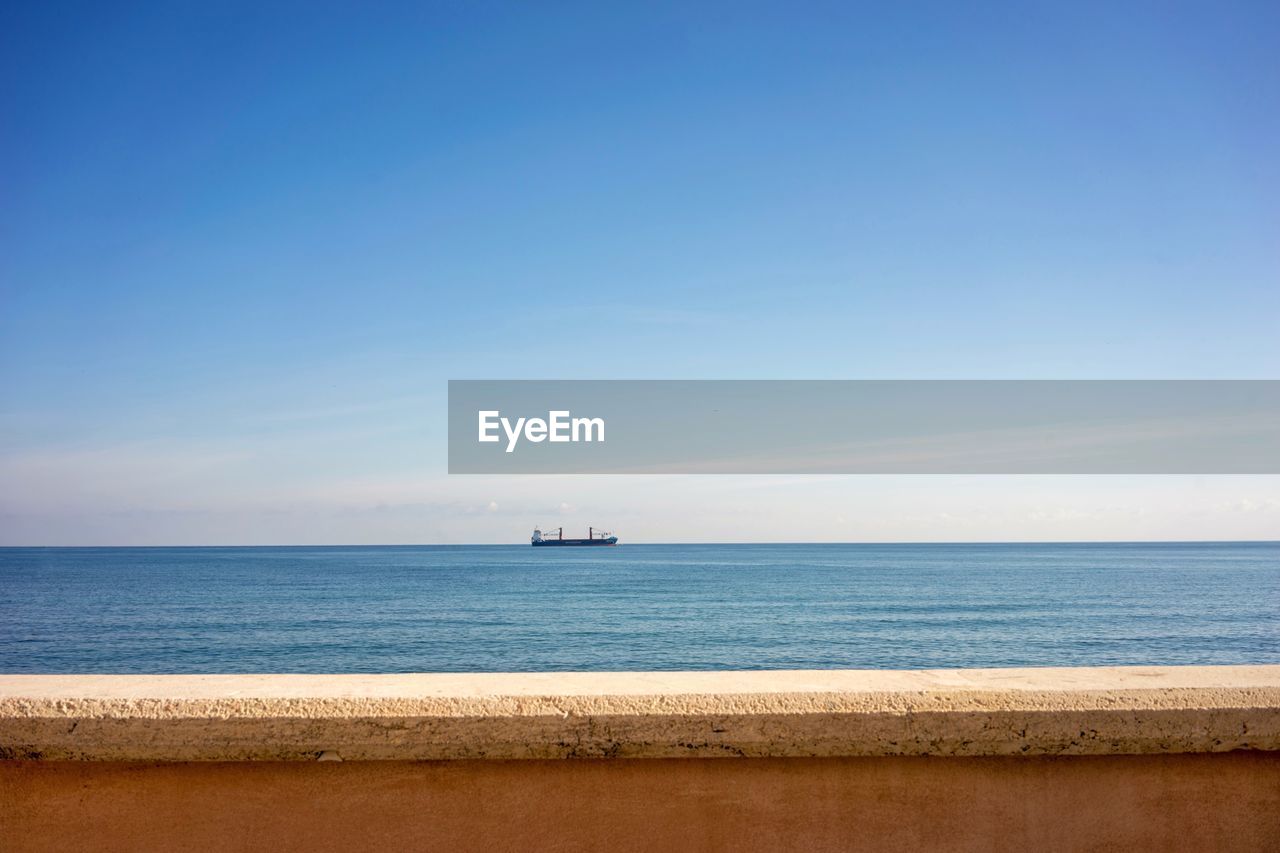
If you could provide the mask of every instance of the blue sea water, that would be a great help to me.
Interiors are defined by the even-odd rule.
[[[377,672],[687,669],[889,668],[1280,663],[1280,543],[1135,543],[1131,544],[639,545],[584,549],[534,549],[526,546],[0,549],[0,672],[86,673]]]

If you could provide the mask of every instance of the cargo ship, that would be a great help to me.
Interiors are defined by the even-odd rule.
[[[584,539],[564,539],[563,534],[563,527],[554,531],[554,537],[550,531],[545,538],[540,529],[535,529],[532,535],[531,542],[532,546],[612,546],[617,544],[618,538],[611,534],[603,532],[597,536],[593,528],[589,528],[589,536]]]

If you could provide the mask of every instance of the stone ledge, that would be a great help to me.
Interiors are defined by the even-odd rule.
[[[1098,755],[1280,750],[1280,666],[1236,666],[892,671],[794,671],[371,675],[0,675],[0,758],[40,760],[170,761],[313,760],[393,760],[612,757],[698,757]]]

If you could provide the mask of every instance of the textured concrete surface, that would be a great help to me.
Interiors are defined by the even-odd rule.
[[[34,760],[158,761],[488,759],[683,757],[1102,755],[1280,750],[1280,666],[881,671],[566,673],[454,675],[0,676],[0,758]]]
[[[1280,753],[1247,753],[1088,757],[759,759],[744,761],[652,760],[125,764],[90,762],[0,762],[0,848],[9,853],[68,851],[349,851],[353,850],[496,851],[884,851],[1250,851],[1280,851]]]

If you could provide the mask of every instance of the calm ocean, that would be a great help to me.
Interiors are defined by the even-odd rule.
[[[0,549],[0,672],[77,673],[343,672],[956,667],[1280,663],[1280,543],[1141,544],[849,545],[624,545],[611,549],[535,549],[525,546]]]

